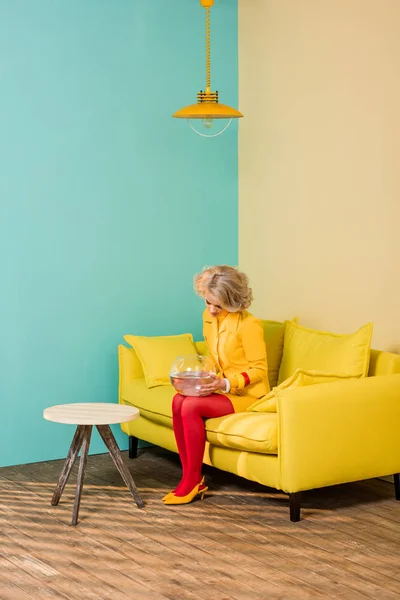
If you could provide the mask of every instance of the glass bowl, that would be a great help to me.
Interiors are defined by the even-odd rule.
[[[174,362],[171,367],[170,374],[170,379],[173,386],[177,392],[185,396],[199,396],[201,386],[212,382],[216,372],[215,366],[212,360],[209,356],[195,355],[187,355],[185,356],[179,356]]]

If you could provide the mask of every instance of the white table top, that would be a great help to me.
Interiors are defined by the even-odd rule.
[[[68,404],[58,405],[46,408],[43,413],[43,417],[47,420],[59,423],[81,425],[97,425],[114,424],[131,421],[139,417],[139,409],[125,405],[113,403],[72,403]]]

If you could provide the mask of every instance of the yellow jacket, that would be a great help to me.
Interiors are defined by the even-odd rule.
[[[221,375],[229,380],[231,389],[229,396],[234,405],[236,411],[244,409],[256,398],[260,398],[269,393],[268,371],[266,351],[262,323],[247,311],[235,313],[228,313],[219,326],[218,318],[212,317],[206,307],[203,316],[203,333],[210,355],[216,364]],[[231,398],[239,396],[246,397],[248,401],[237,402]]]

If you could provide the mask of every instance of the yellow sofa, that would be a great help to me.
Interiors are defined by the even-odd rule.
[[[204,462],[215,467],[289,494],[290,521],[300,521],[301,491],[377,477],[394,475],[396,500],[400,500],[399,472],[400,464],[399,426],[400,420],[400,355],[371,349],[368,377],[278,390],[276,394],[276,412],[245,412],[205,421],[207,440]],[[138,439],[177,452],[172,426],[171,400],[174,393],[172,386],[164,385],[148,389],[141,364],[133,348],[119,345],[119,402],[140,408],[140,418],[120,426],[129,437],[129,457],[136,458]],[[283,350],[284,323],[263,321],[268,358],[271,389],[277,385],[279,367]],[[206,352],[205,342],[196,342],[196,349],[200,355]]]

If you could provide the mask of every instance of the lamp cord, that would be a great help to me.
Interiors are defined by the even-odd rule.
[[[210,62],[211,50],[210,27],[210,7],[205,7],[206,15],[206,92],[210,93],[211,85],[211,66]]]

